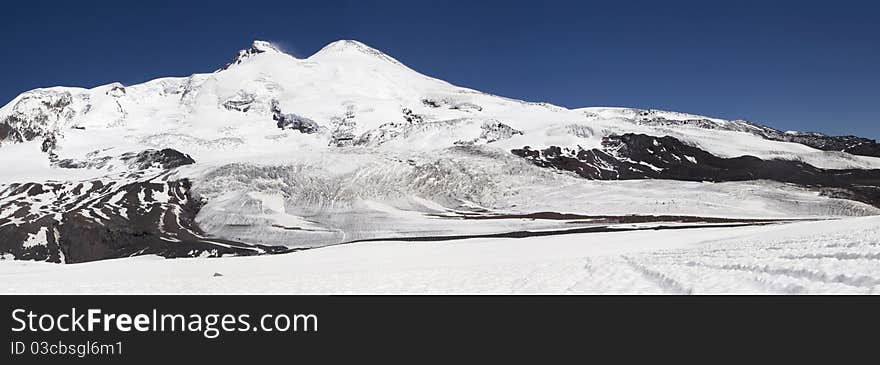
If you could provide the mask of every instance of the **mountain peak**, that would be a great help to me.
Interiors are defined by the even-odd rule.
[[[332,42],[323,47],[321,51],[330,50],[335,50],[339,51],[348,49],[369,50],[377,51],[369,46],[359,41],[355,40],[347,39],[343,39]]]
[[[277,53],[285,53],[270,42],[266,41],[258,40],[254,40],[250,48],[248,51],[259,53],[266,53],[270,52]]]
[[[385,53],[356,40],[338,40],[327,45],[309,58],[312,59],[319,59],[328,57],[345,56],[353,56],[366,55],[399,65],[404,66],[400,62]]]
[[[255,39],[249,48],[240,50],[233,60],[218,70],[217,71],[225,70],[233,66],[241,63],[255,55],[264,53],[275,54],[287,54],[281,50],[270,42]]]

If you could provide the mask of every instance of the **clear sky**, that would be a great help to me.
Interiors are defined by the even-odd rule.
[[[0,105],[27,89],[57,85],[91,87],[116,81],[131,85],[154,78],[213,71],[256,38],[272,41],[296,56],[304,58],[335,39],[355,39],[386,52],[416,70],[459,85],[514,98],[549,102],[568,107],[599,106],[628,106],[683,111],[731,119],[743,118],[786,130],[805,130],[880,138],[880,4],[870,1],[599,1],[337,1],[333,0],[287,1],[47,1],[29,0],[3,3],[0,12],[0,41],[4,50],[0,62]]]

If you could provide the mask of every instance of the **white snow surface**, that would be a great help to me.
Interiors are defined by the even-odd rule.
[[[47,239],[48,228],[42,227],[38,232],[34,234],[30,234],[23,244],[23,247],[28,248],[40,245],[46,245],[48,238]]]
[[[825,294],[880,294],[880,217],[867,217],[743,228],[707,228],[690,230],[595,233],[519,239],[479,239],[424,243],[375,242],[338,245],[279,255],[254,257],[167,259],[150,256],[67,265],[17,261],[0,261],[0,274],[5,278],[3,293],[298,293],[321,294],[358,293],[429,293],[662,294]]]

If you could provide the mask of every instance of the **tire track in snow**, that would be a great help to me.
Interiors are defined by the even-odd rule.
[[[781,276],[785,276],[829,284],[841,284],[861,288],[873,289],[875,287],[880,285],[880,279],[868,276],[849,276],[844,274],[832,275],[822,272],[805,269],[775,268],[766,265],[762,266],[754,265],[737,264],[711,265],[690,261],[684,264],[687,266],[699,266],[721,270],[726,270],[743,271],[758,274],[765,274]]]
[[[768,289],[768,291],[773,292],[785,294],[806,294],[809,292],[807,288],[801,285],[797,284],[782,284],[771,281],[760,277],[756,277],[751,280],[761,287]]]
[[[659,286],[664,291],[669,293],[689,295],[693,294],[693,290],[684,286],[682,283],[658,271],[652,270],[638,263],[632,258],[624,256],[624,261],[643,277]]]
[[[586,257],[584,262],[583,269],[586,273],[572,285],[565,289],[565,292],[575,292],[577,288],[586,283],[592,280],[595,273],[596,273],[596,269],[593,265],[592,259]]]
[[[880,260],[880,253],[863,253],[835,252],[837,253],[823,254],[814,254],[792,255],[786,255],[780,256],[780,258],[793,260],[808,259],[826,259],[849,260]]]

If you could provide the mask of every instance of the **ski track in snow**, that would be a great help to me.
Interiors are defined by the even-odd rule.
[[[805,222],[756,227],[712,228],[677,231],[602,233],[518,239],[480,239],[419,243],[397,242],[372,242],[341,245],[273,256],[176,259],[171,260],[148,256],[70,265],[17,261],[0,261],[0,275],[5,281],[3,293],[437,293],[682,294],[877,294],[880,290],[880,216],[817,222]],[[216,271],[224,276],[213,277]]]

